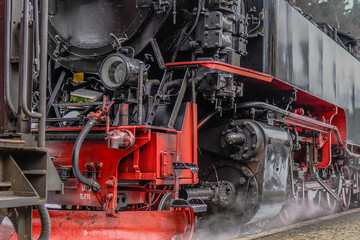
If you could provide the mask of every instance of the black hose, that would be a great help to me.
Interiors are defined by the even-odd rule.
[[[7,216],[13,225],[16,232],[17,234],[18,232],[18,225],[19,221],[18,214],[14,208],[11,208],[11,210],[10,208]]]
[[[176,79],[178,80],[174,80],[166,82],[163,87],[162,91],[165,95],[170,89],[174,88],[177,88],[181,86],[183,80],[181,79]]]
[[[78,181],[90,187],[96,192],[100,191],[100,187],[101,188],[100,184],[93,179],[91,178],[87,178],[83,176],[79,168],[79,156],[82,144],[90,130],[97,124],[97,120],[95,118],[91,118],[87,123],[80,133],[76,141],[73,149],[72,158],[72,166],[73,172]]]
[[[40,240],[48,240],[50,236],[51,229],[51,225],[50,218],[47,208],[43,204],[41,205],[37,205],[35,206],[39,214],[39,215],[41,222],[41,233],[39,238],[37,239]]]

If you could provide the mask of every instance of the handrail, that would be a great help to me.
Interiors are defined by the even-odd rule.
[[[35,118],[41,118],[42,114],[38,113],[34,113],[29,110],[27,106],[28,106],[27,98],[28,78],[28,66],[29,60],[28,62],[29,54],[29,48],[28,44],[29,32],[28,26],[29,22],[29,2],[28,0],[24,0],[23,9],[23,33],[22,54],[23,52],[22,61],[22,91],[21,106],[23,111],[28,117]]]
[[[12,0],[6,0],[6,11],[5,26],[6,24],[5,31],[5,62],[4,66],[5,82],[5,98],[9,108],[10,112],[15,116],[17,115],[17,112],[11,100],[10,95],[10,65],[11,45],[11,8]]]
[[[40,44],[40,67],[39,90],[40,94],[39,105],[39,111],[42,115],[39,121],[39,134],[38,139],[39,137],[38,147],[45,147],[45,139],[46,117],[46,107],[47,73],[47,57],[48,51],[47,53],[48,31],[48,0],[41,0],[41,21]]]

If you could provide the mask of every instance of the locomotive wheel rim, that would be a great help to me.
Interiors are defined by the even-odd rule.
[[[341,207],[343,211],[347,211],[349,209],[351,198],[351,189],[349,188],[342,187],[340,195],[343,200],[343,202],[341,205]],[[345,180],[350,180],[351,178],[351,174],[349,169],[347,166],[343,166],[342,168],[341,166],[340,172],[343,173],[343,176]]]
[[[173,192],[169,192],[167,193],[162,197],[158,206],[158,211],[169,211],[171,208],[171,202],[174,198],[174,196]]]
[[[234,175],[228,174],[223,176],[220,172],[222,168],[230,168],[232,167],[238,171],[244,172],[245,170],[249,176],[246,176],[248,185],[252,178],[254,181],[254,185],[252,188],[256,189],[256,196],[255,196],[257,203],[250,208],[234,209],[230,210],[228,209],[223,212],[216,208],[220,206],[211,206],[211,202],[208,206],[208,211],[214,214],[234,214],[234,217],[238,219],[240,223],[245,223],[251,220],[251,219],[256,213],[259,207],[260,203],[261,196],[259,186],[256,177],[252,171],[245,165],[226,162],[222,162],[216,166],[217,172],[218,180],[223,180],[227,181],[232,182],[231,179],[227,179],[230,177],[234,177]],[[206,181],[213,181],[209,179],[210,174],[213,173],[213,168],[211,168],[206,178]],[[244,177],[246,175],[240,175]],[[250,189],[247,190],[250,191]]]
[[[305,212],[306,216],[310,219],[314,219],[318,216],[320,207],[321,199],[321,195],[319,191],[320,190],[309,190],[304,192],[304,200]]]
[[[334,213],[335,213],[337,205],[338,202],[337,202],[335,198],[330,195],[330,193],[326,192],[322,192],[321,204],[322,208],[322,213],[325,215],[330,215]]]
[[[185,226],[186,224],[185,229],[183,234],[179,235],[173,237],[172,240],[191,240],[194,232],[195,224],[195,215],[192,209],[193,208],[184,208],[182,210],[185,216],[186,221]]]

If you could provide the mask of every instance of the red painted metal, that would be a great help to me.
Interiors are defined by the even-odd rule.
[[[128,204],[149,204],[147,199],[147,194],[151,194],[149,190],[141,191],[142,186],[134,184],[128,186],[132,190],[118,190],[118,180],[144,180],[151,181],[153,184],[143,188],[154,189],[161,185],[174,185],[174,176],[172,166],[172,162],[197,163],[197,111],[196,104],[188,103],[185,114],[182,129],[178,131],[173,129],[161,128],[155,128],[148,126],[121,126],[116,128],[112,128],[112,131],[126,131],[131,133],[135,138],[134,146],[126,150],[108,148],[106,141],[85,141],[80,152],[79,163],[80,169],[89,177],[96,175],[96,180],[101,184],[101,192],[95,193],[79,182],[75,179],[68,179],[65,184],[65,195],[59,195],[49,194],[48,198],[50,203],[55,203],[64,205],[85,206],[97,207],[104,210],[108,215],[116,216],[117,199],[119,194],[126,194]],[[47,147],[55,165],[66,167],[71,167],[71,155],[74,141],[62,141],[47,141]],[[180,184],[196,184],[199,180],[197,174],[193,174],[189,171],[183,171],[180,177]],[[101,131],[105,134],[106,128],[96,128],[95,131]],[[67,130],[76,132],[81,129],[72,128]],[[134,191],[135,188],[140,191]]]
[[[153,211],[147,212],[143,211],[135,212],[121,212],[115,218],[106,216],[105,212],[97,211],[76,211],[54,210],[49,211],[51,222],[51,231],[50,240],[68,240],[111,239],[132,240],[136,239],[157,240],[168,240],[178,235],[180,239],[186,240],[191,239],[194,226],[194,214],[191,209],[182,209],[184,210],[164,211]],[[41,223],[37,211],[33,211],[33,239],[38,239],[41,231]],[[13,240],[17,239],[16,233],[9,239]],[[14,230],[10,227],[8,231]]]
[[[232,73],[246,77],[252,78],[260,80],[267,82],[272,82],[273,78],[272,76],[242,67],[238,67],[233,65],[221,62],[215,61],[194,61],[190,62],[181,62],[167,63],[166,66],[168,67],[185,66],[198,65],[203,66],[208,68],[217,69],[223,71]]]

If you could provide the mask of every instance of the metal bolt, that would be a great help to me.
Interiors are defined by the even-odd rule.
[[[244,177],[240,177],[238,181],[240,185],[244,185],[242,184],[246,183],[246,179]]]

